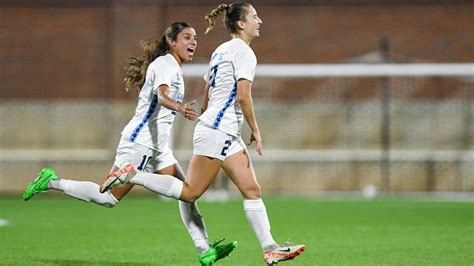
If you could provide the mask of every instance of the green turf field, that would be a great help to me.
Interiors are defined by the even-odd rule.
[[[277,241],[284,241],[288,238],[295,242],[307,244],[306,251],[292,262],[285,262],[280,265],[474,265],[474,202],[448,202],[400,199],[368,200],[335,200],[271,199],[265,200],[272,225],[272,232]],[[25,203],[19,198],[0,198],[0,218],[8,220],[8,225],[0,227],[0,265],[199,265],[194,247],[181,222],[176,201],[152,197],[148,198],[130,197],[112,209],[84,203],[67,197],[52,197],[48,195],[40,195]],[[219,262],[218,265],[264,265],[260,248],[246,220],[240,199],[227,202],[201,202],[199,206],[205,218],[211,239],[222,237],[239,242],[239,246],[232,255]]]

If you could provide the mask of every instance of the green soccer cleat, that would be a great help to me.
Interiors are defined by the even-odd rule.
[[[223,258],[229,255],[237,246],[237,241],[233,241],[227,244],[226,244],[219,245],[219,243],[223,241],[225,239],[220,239],[222,240],[217,241],[210,245],[210,248],[205,252],[199,255],[199,260],[202,266],[207,266],[214,265],[214,263]]]
[[[57,179],[57,176],[54,171],[50,168],[44,168],[38,175],[36,179],[28,185],[22,197],[26,201],[28,200],[36,194],[46,192],[48,189],[48,182],[52,179]]]

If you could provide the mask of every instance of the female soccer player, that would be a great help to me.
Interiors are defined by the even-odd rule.
[[[257,153],[262,157],[263,151],[262,140],[255,116],[251,94],[252,82],[254,78],[256,65],[256,57],[249,45],[254,38],[259,37],[259,29],[262,22],[253,6],[247,3],[238,2],[230,5],[222,4],[205,17],[209,24],[206,33],[213,28],[216,17],[224,12],[224,23],[232,39],[220,45],[213,53],[205,79],[207,83],[205,87],[202,106],[203,112],[195,129],[193,142],[194,148],[194,154],[190,162],[185,182],[171,178],[151,174],[141,173],[136,174],[132,166],[126,167],[108,177],[101,187],[101,191],[105,191],[110,187],[120,186],[125,183],[138,184],[166,196],[176,198],[188,202],[193,202],[203,194],[217,174],[220,168],[223,168],[244,197],[244,209],[248,220],[259,241],[264,253],[264,259],[269,265],[292,259],[304,251],[305,245],[279,245],[274,241],[270,231],[270,225],[267,215],[265,206],[260,196],[260,188],[247,149],[241,138],[242,126],[245,118],[251,130],[250,144],[255,140]]]
[[[184,180],[184,174],[168,145],[171,127],[177,112],[181,113],[184,117],[192,121],[196,120],[198,113],[192,106],[195,101],[182,104],[185,89],[181,66],[183,62],[191,61],[197,45],[196,34],[194,29],[184,22],[177,22],[168,27],[160,38],[150,42],[146,42],[142,44],[144,54],[140,57],[131,57],[128,61],[128,69],[125,79],[126,90],[133,88],[137,89],[139,96],[135,114],[123,130],[121,139],[117,149],[115,161],[111,171],[115,171],[125,163],[130,163],[142,172],[151,172],[173,176],[178,180]],[[38,178],[29,185],[23,195],[25,201],[30,199],[33,195],[52,189],[59,190],[70,196],[87,202],[91,202],[108,207],[113,207],[129,192],[133,185],[129,185],[103,193],[99,193],[99,185],[92,182],[60,179],[51,168],[45,168],[38,174]],[[182,219],[192,238],[200,255],[199,259],[203,265],[209,265],[229,254],[237,246],[235,241],[225,245],[209,244],[204,222],[195,203],[188,203],[180,201],[179,206]]]

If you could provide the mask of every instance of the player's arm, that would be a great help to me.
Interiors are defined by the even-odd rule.
[[[246,79],[239,79],[237,86],[237,90],[239,101],[240,106],[244,116],[251,130],[251,134],[250,138],[249,145],[255,140],[257,145],[256,150],[259,155],[263,155],[263,146],[261,137],[258,125],[256,119],[253,106],[253,102],[251,92],[251,88],[252,82]]]
[[[207,110],[209,98],[209,83],[206,83],[203,93],[202,100],[201,110],[201,114],[205,112]]]
[[[163,106],[168,109],[179,112],[180,113],[186,118],[192,121],[196,120],[196,119],[198,115],[197,111],[191,106],[195,103],[195,99],[189,102],[184,104],[174,101],[169,95],[169,89],[168,85],[164,84],[159,85],[158,96],[158,102]]]

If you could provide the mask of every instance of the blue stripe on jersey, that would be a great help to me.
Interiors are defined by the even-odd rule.
[[[218,128],[220,124],[225,112],[231,105],[234,99],[236,98],[237,94],[237,83],[235,83],[233,88],[224,106],[218,113],[218,114],[215,119],[213,124],[213,128],[216,129]]]
[[[138,136],[138,135],[148,121],[151,117],[155,110],[158,104],[158,100],[157,95],[154,95],[152,99],[151,103],[147,111],[145,116],[142,121],[135,129],[131,135],[130,138],[131,141],[135,141]]]

